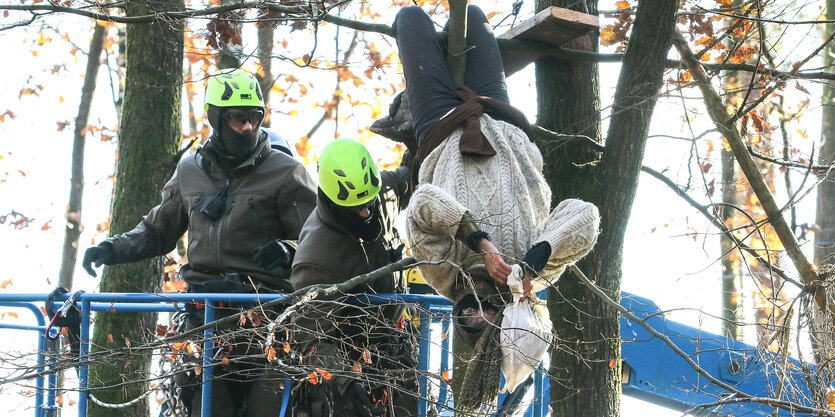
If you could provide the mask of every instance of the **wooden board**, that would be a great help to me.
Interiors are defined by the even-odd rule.
[[[532,17],[516,25],[510,30],[497,38],[501,39],[513,39],[537,41],[556,46],[562,46],[574,39],[584,35],[593,30],[597,29],[599,24],[597,16],[557,7],[551,6]],[[506,48],[500,40],[499,44],[506,76],[518,71],[546,53],[540,51],[528,49]]]

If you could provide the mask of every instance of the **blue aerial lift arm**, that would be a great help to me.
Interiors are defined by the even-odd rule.
[[[666,319],[664,314],[652,300],[622,292],[621,305],[671,340],[703,369],[716,378],[740,391],[755,397],[775,398],[779,386],[782,392],[779,399],[810,407],[814,406],[811,386],[814,382],[815,367],[811,365],[805,365],[793,358],[786,358],[785,365],[782,356],[762,351],[756,347]],[[620,319],[623,364],[623,394],[682,411],[691,410],[695,413],[721,415],[772,416],[773,407],[757,402],[740,402],[707,408],[694,408],[700,405],[714,403],[728,397],[730,393],[706,379],[664,342],[638,324],[621,315]],[[814,414],[779,410],[779,416],[811,416]]]

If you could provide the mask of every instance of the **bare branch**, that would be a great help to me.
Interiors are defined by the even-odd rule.
[[[774,229],[805,284],[815,293],[815,299],[818,306],[822,311],[833,311],[829,308],[826,292],[820,285],[818,274],[802,252],[792,230],[788,226],[767,185],[758,168],[751,157],[741,135],[735,120],[729,120],[729,116],[723,101],[713,88],[703,66],[693,58],[693,53],[684,39],[678,31],[674,43],[702,93],[711,118],[727,140],[734,153],[741,168],[758,198]]]
[[[647,322],[634,314],[617,302],[613,300],[600,288],[594,283],[578,268],[572,264],[568,268],[580,281],[584,285],[607,305],[642,327],[655,337],[662,341],[684,360],[698,373],[715,385],[725,390],[733,395],[737,401],[755,401],[760,402],[787,410],[805,412],[835,417],[835,412],[806,406],[788,401],[770,398],[764,398],[760,399],[752,396],[729,385],[715,377],[705,370],[686,353],[673,342],[668,336],[652,327]]]

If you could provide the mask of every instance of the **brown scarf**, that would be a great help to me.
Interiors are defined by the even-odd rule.
[[[434,124],[423,138],[420,143],[413,167],[413,183],[417,184],[418,175],[420,167],[425,158],[451,134],[457,127],[463,127],[463,132],[459,142],[459,148],[462,155],[477,156],[493,156],[497,153],[481,131],[479,118],[486,110],[495,118],[512,124],[523,130],[531,141],[533,141],[533,132],[529,123],[523,113],[509,104],[489,97],[479,96],[468,87],[462,86],[455,91],[464,102],[447,115]]]

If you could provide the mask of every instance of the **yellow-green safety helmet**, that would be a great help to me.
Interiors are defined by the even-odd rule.
[[[348,139],[337,139],[326,145],[322,151],[318,166],[319,186],[326,196],[337,205],[348,207],[360,206],[373,200],[381,189],[380,174],[367,149],[361,143]]]
[[[205,110],[209,110],[209,105],[226,108],[227,107],[259,107],[264,108],[264,101],[260,86],[257,80],[253,75],[246,71],[238,68],[220,70],[209,78],[205,96]]]

